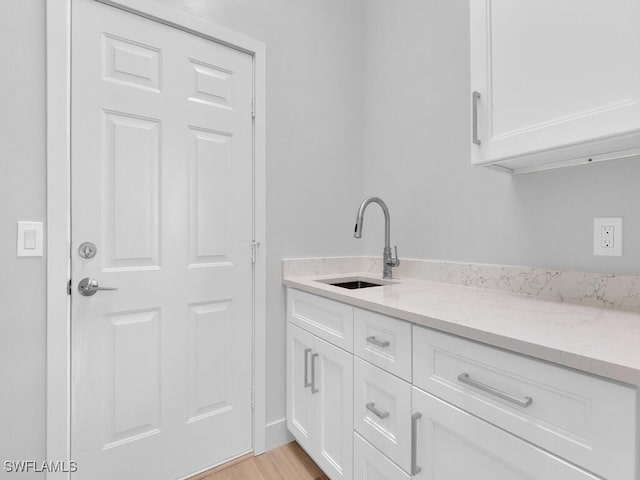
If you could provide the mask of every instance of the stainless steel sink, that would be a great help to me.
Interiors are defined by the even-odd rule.
[[[358,277],[352,277],[350,278],[341,278],[325,280],[315,280],[319,282],[346,289],[358,289],[385,286],[396,282],[388,281],[370,278]]]
[[[349,281],[334,283],[330,283],[330,285],[350,289],[356,289],[374,287],[383,286],[382,284],[372,283],[367,281],[359,280],[352,280],[354,281]]]

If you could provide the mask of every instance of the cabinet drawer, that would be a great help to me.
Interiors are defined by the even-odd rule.
[[[354,312],[354,353],[360,357],[410,382],[411,378],[411,324],[407,322],[365,310],[356,308]]]
[[[410,480],[411,477],[360,436],[354,432],[354,480]]]
[[[354,357],[354,429],[364,438],[408,472],[410,465],[411,415],[411,385],[404,381],[356,357]]]
[[[287,289],[287,315],[289,321],[325,340],[349,352],[353,352],[353,307],[345,304],[293,289]]]
[[[416,462],[413,479],[418,480],[598,480],[601,479],[480,419],[431,395],[413,388],[413,410],[415,415],[420,417],[416,420]],[[622,477],[610,477],[610,480],[618,480]]]
[[[473,414],[600,475],[612,479],[633,479],[635,470],[637,410],[635,389],[561,367],[421,327],[414,327],[413,337],[414,367],[414,384],[419,387]]]

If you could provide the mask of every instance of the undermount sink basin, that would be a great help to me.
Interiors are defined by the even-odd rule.
[[[355,281],[350,281],[335,283],[330,283],[330,285],[350,289],[356,289],[373,287],[382,286],[382,284],[373,283],[365,281],[359,280],[353,280]]]
[[[346,289],[359,289],[366,288],[383,286],[395,283],[390,281],[370,278],[354,277],[349,278],[341,278],[325,280],[315,280],[319,282]]]

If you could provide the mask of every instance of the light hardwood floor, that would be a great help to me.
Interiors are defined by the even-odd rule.
[[[193,477],[188,480],[330,480],[295,441],[270,451],[260,456],[246,455],[235,460]]]

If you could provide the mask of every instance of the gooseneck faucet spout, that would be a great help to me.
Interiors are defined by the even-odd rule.
[[[385,243],[383,253],[383,279],[392,279],[392,267],[396,267],[399,266],[400,262],[397,251],[397,245],[395,248],[395,257],[392,257],[390,245],[390,216],[388,208],[383,200],[378,197],[366,197],[363,201],[358,209],[357,214],[354,235],[355,238],[361,238],[362,234],[364,215],[366,209],[370,203],[375,203],[379,204],[384,213],[385,225]]]

